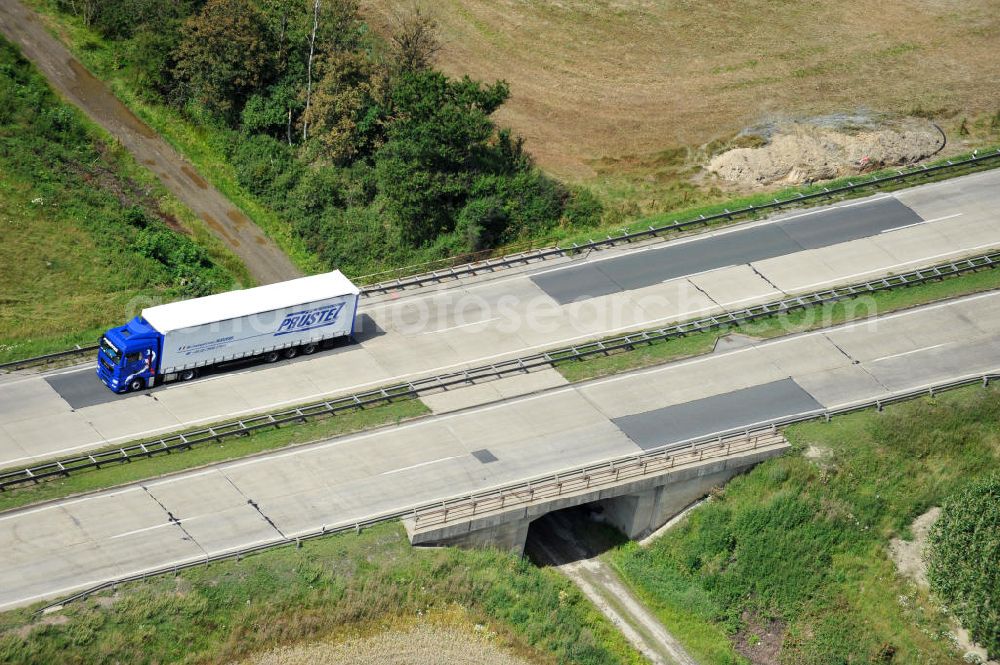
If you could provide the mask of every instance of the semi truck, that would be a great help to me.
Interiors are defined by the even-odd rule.
[[[353,337],[360,290],[339,271],[326,273],[248,289],[233,291],[146,308],[126,324],[109,329],[99,340],[97,375],[113,392],[120,393],[143,390],[165,382],[191,380],[206,370],[239,360],[259,358],[267,362],[312,353],[331,340]]]

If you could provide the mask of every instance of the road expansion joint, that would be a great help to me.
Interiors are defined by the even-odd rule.
[[[852,365],[856,366],[867,375],[884,390],[891,394],[892,390],[882,382],[863,365],[860,360],[856,359],[852,356],[832,339],[828,334],[824,333],[823,336],[827,340],[850,361]]]
[[[182,524],[182,520],[175,517],[169,509],[151,492],[147,486],[139,484],[142,489],[151,499],[155,501],[166,514],[169,522],[174,525],[184,534],[182,539],[190,541],[196,545],[205,557],[209,556],[207,551],[201,545]]]
[[[729,310],[721,304],[709,294],[706,290],[699,286],[690,278],[686,278],[686,281],[694,287],[698,291],[704,295],[710,301],[716,306],[720,308],[724,312],[728,314]]]
[[[277,532],[282,539],[289,539],[281,530],[270,517],[265,514],[261,509],[258,503],[244,493],[232,480],[228,475],[220,471],[220,473],[239,494],[246,499],[247,504],[253,508],[267,524]]]
[[[779,287],[768,278],[756,268],[753,263],[747,263],[746,265],[759,277],[769,285],[776,290],[784,295],[789,295],[788,293]]]

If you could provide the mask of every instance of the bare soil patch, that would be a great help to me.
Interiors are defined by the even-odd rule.
[[[829,116],[812,120],[779,123],[753,130],[745,135],[759,137],[762,146],[734,148],[716,156],[709,163],[708,170],[726,181],[744,186],[795,185],[872,171],[886,167],[912,164],[939,152],[946,144],[944,134],[930,121],[916,117],[883,122],[871,116],[854,115],[850,116]]]
[[[891,539],[889,545],[889,554],[899,573],[912,580],[925,591],[929,586],[927,576],[927,564],[924,554],[931,528],[942,512],[939,507],[933,507],[925,513],[917,517],[911,525],[913,540],[909,541],[896,538]],[[956,620],[952,618],[952,635],[958,647],[965,655],[966,662],[976,662],[988,665],[1000,665],[996,660],[988,660],[986,650],[973,642],[969,634]]]
[[[1000,17],[994,0],[891,0],[869,3],[797,0],[646,0],[642,2],[615,0],[448,0],[421,3],[437,17],[444,45],[437,62],[447,73],[486,80],[507,79],[513,96],[497,116],[527,138],[527,146],[542,167],[564,178],[597,181],[608,192],[644,203],[643,194],[662,199],[670,183],[690,176],[742,129],[778,116],[805,117],[867,109],[896,116],[915,115],[935,119],[949,135],[949,151],[997,134],[989,121],[1000,109]],[[390,13],[412,7],[412,0],[363,0],[363,10],[376,27],[387,24]]]
[[[928,589],[927,564],[923,555],[931,528],[939,516],[941,511],[940,507],[934,507],[915,519],[911,526],[911,530],[914,538],[910,541],[894,538],[889,541],[889,554],[901,574],[913,580],[924,589]]]
[[[281,647],[243,661],[241,665],[324,665],[330,663],[342,665],[531,665],[531,661],[510,653],[496,643],[494,636],[482,626],[446,624],[431,621],[422,621],[403,628],[392,628],[372,634],[334,642],[320,642],[304,645]]]
[[[745,610],[740,617],[744,623],[743,628],[734,635],[733,642],[736,650],[754,665],[777,665],[780,661],[779,656],[787,625],[782,620],[764,618]]]

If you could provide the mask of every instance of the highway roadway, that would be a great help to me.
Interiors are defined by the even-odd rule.
[[[115,396],[97,380],[92,364],[42,375],[11,375],[0,379],[0,467],[24,464],[219,420],[495,361],[606,335],[723,311],[806,291],[927,265],[1000,247],[1000,169],[861,200],[797,212],[761,222],[734,226],[692,237],[630,249],[616,249],[452,283],[416,292],[366,299],[362,305],[360,343],[305,359],[269,366],[249,367],[135,395]]]
[[[0,609],[55,597],[107,580],[311,531],[588,464],[736,426],[746,426],[772,418],[851,404],[964,376],[1000,369],[1000,292],[991,292],[865,321],[749,345],[680,362],[578,384],[555,386],[529,394],[254,458],[234,461],[114,490],[0,514]],[[537,374],[496,381],[515,395],[517,384]]]

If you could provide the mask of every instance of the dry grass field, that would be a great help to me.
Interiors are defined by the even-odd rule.
[[[242,662],[241,665],[528,665],[538,661],[513,653],[497,635],[484,626],[476,624],[458,608],[452,608],[443,612],[434,612],[419,619],[413,618],[392,621],[382,626],[373,626],[350,635],[341,635],[329,640],[281,647],[258,653]]]
[[[527,138],[527,144],[541,166],[564,179],[589,181],[607,192],[634,199],[643,190],[656,191],[655,180],[667,181],[705,161],[705,154],[749,125],[775,118],[859,110],[928,116],[943,125],[957,150],[963,142],[984,142],[997,137],[1000,107],[1000,7],[995,0],[880,0],[876,2],[780,0],[423,0],[422,6],[436,17],[444,45],[437,62],[447,73],[489,80],[504,78],[511,84],[512,97],[498,117]],[[414,0],[363,0],[364,11],[375,25],[413,7]]]

